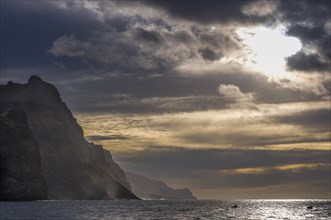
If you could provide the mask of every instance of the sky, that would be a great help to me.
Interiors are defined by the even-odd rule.
[[[331,2],[322,0],[278,0],[162,1],[69,1],[37,1],[1,0],[1,73],[0,82],[3,84],[10,80],[24,84],[31,75],[38,75],[44,80],[54,84],[82,127],[87,140],[99,144],[110,150],[114,158],[123,169],[164,181],[174,188],[189,187],[195,196],[202,199],[277,199],[330,198],[330,142],[330,120]]]

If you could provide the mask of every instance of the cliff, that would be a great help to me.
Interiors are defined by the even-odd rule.
[[[0,155],[1,169],[0,198],[2,201],[15,200],[41,200],[47,198],[47,188],[45,180],[43,178],[41,168],[41,161],[39,151],[39,146],[37,142],[34,138],[31,131],[28,126],[26,116],[23,111],[17,110],[10,110],[6,116],[0,116],[0,138],[1,142]]]
[[[153,179],[143,176],[130,172],[126,172],[126,176],[131,185],[132,189],[135,194],[141,198],[148,199],[196,199],[190,190],[186,188],[182,189],[174,189],[170,187],[165,183],[161,181]]]
[[[27,84],[19,84],[10,82],[6,85],[0,85],[0,114],[12,109],[20,109],[25,112],[28,124],[39,146],[42,174],[46,182],[48,189],[47,199],[136,199],[138,198],[131,192],[130,186],[125,177],[124,173],[120,168],[113,160],[109,152],[105,150],[100,146],[87,142],[84,137],[83,131],[64,102],[62,101],[59,93],[55,87],[36,76],[32,76],[29,80]]]

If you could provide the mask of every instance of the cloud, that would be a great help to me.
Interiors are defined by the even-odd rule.
[[[199,52],[202,56],[204,60],[214,61],[217,60],[218,60],[222,57],[214,52],[214,51],[207,47],[207,48],[197,50],[199,51]]]
[[[163,9],[167,11],[170,15],[181,19],[185,19],[189,21],[193,21],[206,24],[215,23],[233,23],[252,24],[260,22],[267,20],[267,18],[263,16],[268,14],[258,14],[254,12],[254,4],[262,4],[257,1],[248,1],[238,0],[234,2],[230,1],[213,1],[209,0],[201,2],[202,1],[194,1],[190,2],[184,1],[166,1],[163,0],[159,1],[143,1],[150,5],[159,9]],[[267,6],[264,8],[267,9]],[[243,10],[241,9],[246,8]]]
[[[96,62],[100,64],[105,64],[114,69],[130,70],[134,68],[139,69],[146,69],[146,70],[155,68],[158,64],[152,62],[151,57],[142,55],[147,52],[141,50],[138,44],[127,41],[123,38],[127,38],[125,36],[121,39],[114,39],[110,34],[107,38],[106,35],[102,36],[98,36],[88,41],[86,40],[79,40],[76,36],[72,35],[66,35],[61,37],[54,41],[52,47],[49,51],[51,53],[58,57],[60,56],[77,57],[88,60]]]
[[[136,31],[135,35],[137,40],[141,40],[149,42],[158,44],[164,41],[163,38],[158,32],[154,31],[149,31],[142,28],[137,28]]]
[[[20,76],[27,78],[30,73],[23,71],[28,69],[43,76],[45,80],[50,80],[58,86],[66,99],[75,110],[86,111],[140,109],[139,112],[148,111],[161,111],[165,109],[149,105],[139,104],[139,99],[143,99],[154,94],[156,99],[173,96],[178,97],[184,97],[191,102],[191,96],[199,96],[203,95],[214,96],[216,88],[219,83],[236,85],[245,91],[254,92],[254,98],[259,102],[312,100],[328,96],[327,81],[320,77],[300,75],[277,83],[263,79],[253,70],[244,69],[242,64],[231,62],[223,62],[227,57],[242,56],[243,45],[234,32],[240,25],[234,26],[223,23],[213,25],[180,19],[172,17],[167,8],[174,8],[176,3],[131,2],[97,1],[90,5],[88,1],[56,1],[40,4],[28,3],[18,6],[14,4],[4,4],[12,14],[19,13],[24,19],[24,25],[17,22],[7,13],[5,18],[12,25],[4,27],[5,41],[10,43],[4,45],[5,58],[2,67],[3,79]],[[205,4],[210,5],[230,7],[238,13],[243,14],[244,6],[251,7],[262,4],[268,7],[263,1],[242,2],[238,5],[226,1],[219,2],[212,1]],[[114,93],[140,93],[131,102],[124,105],[122,101],[117,108],[114,103],[106,104],[105,100],[112,100],[104,96]],[[38,14],[33,14],[33,7],[40,8],[41,16],[55,27],[40,39],[34,35],[49,27],[35,24],[40,19]],[[225,103],[215,104],[218,100],[211,97],[192,110],[223,108]],[[28,26],[32,29],[13,36],[28,36],[29,43],[23,45],[22,41],[15,40],[11,33],[15,30],[25,30],[23,26]],[[181,102],[178,111],[191,111],[187,107],[192,105]],[[79,95],[73,95],[73,91],[86,94],[86,102],[78,99]],[[284,5],[280,5],[284,20],[286,20],[287,10]],[[38,50],[31,53],[28,45],[37,45]],[[91,82],[76,79],[85,79],[91,78],[100,80]],[[205,7],[199,3],[194,3],[193,9],[198,6]],[[319,61],[327,61],[318,53]],[[230,23],[235,20],[228,13]],[[93,95],[83,92],[88,88]],[[322,40],[315,37],[313,43]],[[158,80],[149,78],[158,75]],[[34,66],[24,67],[33,62]],[[110,86],[100,85],[101,81]],[[211,88],[206,88],[206,84],[211,84]],[[167,3],[174,6],[162,6]],[[17,65],[22,66],[19,72]],[[10,74],[14,69],[15,75]],[[171,86],[171,90],[166,88]],[[12,51],[21,51],[16,53]]]
[[[224,108],[225,104],[222,98],[217,96],[211,96],[207,97],[203,96],[181,96],[173,97],[169,96],[163,97],[138,97],[135,95],[129,95],[126,97],[116,97],[116,94],[112,96],[95,98],[91,97],[88,99],[83,101],[83,103],[76,103],[79,112],[103,112],[126,113],[134,113],[138,114],[155,113],[168,113],[175,112],[192,111],[212,109]],[[88,103],[94,103],[93,107]]]
[[[86,42],[78,40],[75,35],[66,35],[59,38],[55,41],[53,43],[53,47],[48,51],[56,56],[61,56],[66,55],[70,57],[81,56],[82,56],[86,55],[86,51],[87,51],[93,48],[90,42]]]
[[[321,57],[317,54],[307,54],[303,52],[299,52],[294,55],[290,57],[287,58],[287,64],[290,69],[295,70],[311,72],[314,71],[320,72],[324,72],[329,71],[331,67],[329,63],[325,61],[323,61]]]
[[[307,41],[314,41],[318,40],[325,34],[324,31],[325,31],[323,27],[307,26],[295,24],[293,25],[291,25],[287,32],[289,35],[298,37],[302,40]]]
[[[331,127],[330,123],[331,119],[331,114],[330,109],[316,109],[314,110],[307,110],[293,114],[275,117],[274,119],[281,123],[296,124],[306,128],[313,131],[328,131]]]
[[[116,135],[103,136],[99,135],[91,135],[89,136],[85,136],[85,138],[89,141],[95,141],[112,140],[126,140],[130,138],[126,136]]]
[[[280,165],[272,167],[255,167],[251,168],[251,167],[246,168],[242,168],[230,170],[219,170],[218,172],[221,174],[229,175],[230,174],[262,174],[270,172],[301,172],[307,170],[307,169],[312,170],[322,168],[326,168],[330,166],[330,164],[325,164],[317,163],[303,164],[294,164]]]
[[[246,72],[221,70],[207,74],[184,74],[173,71],[161,74],[136,72],[126,73],[114,71],[94,70],[88,68],[84,70],[77,70],[73,72],[66,71],[62,76],[66,76],[66,79],[60,80],[54,80],[61,76],[59,72],[48,73],[44,70],[40,70],[38,74],[43,74],[45,80],[51,80],[59,89],[64,100],[74,112],[101,112],[124,113],[135,113],[140,114],[151,113],[187,112],[222,109],[233,106],[233,100],[226,100],[219,94],[217,89],[220,84],[232,84],[238,86],[243,93],[253,94],[254,103],[284,103],[312,101],[317,101],[321,99],[321,94],[327,94],[327,90],[323,87],[318,88],[314,80],[323,81],[316,77],[311,81],[307,75],[307,80],[310,84],[299,83],[301,89],[291,88],[285,88],[289,85],[285,81],[281,87],[278,83],[269,82],[267,78],[261,75],[245,73]],[[7,72],[3,71],[1,80],[5,80],[5,75],[11,81],[11,77],[25,73],[28,80],[30,71],[22,69],[16,74],[18,70]],[[116,97],[116,94],[127,94],[127,96]],[[314,89],[316,93],[310,91]],[[82,95],[85,99],[80,99]],[[302,86],[307,87],[303,89]]]
[[[139,141],[131,139],[125,140],[117,140],[116,144],[111,141],[102,143],[113,151],[125,151],[128,147],[138,149],[148,149],[149,146],[179,146],[189,148],[243,149],[264,149],[283,150],[300,149],[304,150],[309,149],[315,149],[324,150],[328,148],[330,140],[329,131],[330,123],[327,119],[330,110],[328,100],[323,102],[274,104],[255,104],[254,108],[243,108],[239,106],[233,106],[229,109],[189,112],[182,112],[163,114],[119,114],[115,115],[104,113],[99,113],[91,114],[85,113],[76,115],[85,132],[86,135],[99,135],[104,136],[113,135],[132,136],[139,137]],[[118,148],[119,145],[124,148]]]
[[[227,84],[220,84],[218,88],[218,91],[221,96],[227,100],[228,100],[236,102],[249,102],[254,100],[252,93],[245,93],[241,92],[240,88],[237,86],[231,84],[225,85]]]
[[[164,72],[164,70],[170,70],[182,63],[188,60],[198,60],[213,61],[220,58],[221,54],[230,53],[239,48],[234,38],[227,33],[220,31],[213,31],[201,25],[191,25],[167,21],[160,18],[150,18],[139,15],[130,16],[126,15],[116,16],[106,18],[109,19],[103,25],[108,28],[90,34],[82,39],[72,34],[62,36],[54,41],[49,52],[58,58],[65,57],[77,57],[84,60],[98,62],[99,67],[108,69],[119,70],[123,72],[142,71]]]
[[[55,85],[83,128],[87,138],[110,149],[121,165],[127,169],[166,181],[176,187],[191,187],[195,193],[204,198],[247,198],[256,196],[291,197],[322,197],[328,194],[329,188],[328,169],[324,165],[329,163],[330,131],[330,77],[328,73],[330,58],[330,2],[321,0],[309,1],[185,1],[83,1],[1,1],[2,23],[1,30],[2,48],[1,83],[11,80],[26,82],[30,74],[38,74]],[[244,43],[237,33],[238,28],[262,28],[271,29],[279,25],[287,29],[282,34],[296,37],[302,42],[303,48],[299,53],[287,58],[289,77],[273,80],[246,66],[247,56]]]
[[[47,54],[47,50],[53,41],[64,33],[75,33],[78,35],[83,35],[103,28],[102,23],[97,20],[93,14],[86,10],[82,10],[78,12],[73,10],[69,12],[61,9],[55,6],[55,1],[1,1],[1,6],[2,16],[1,39],[5,42],[1,46],[1,50],[6,55],[1,57],[1,69],[12,68],[33,68],[52,68],[52,59]],[[20,17],[19,21],[16,16]],[[40,22],[42,20],[45,22]]]
[[[243,6],[241,10],[242,10],[243,13],[249,16],[265,16],[270,15],[276,11],[278,5],[278,1],[259,0],[255,0],[255,1],[249,3]]]
[[[289,35],[298,37],[302,42],[304,46],[299,54],[294,55],[294,57],[289,59],[289,66],[300,71],[320,71],[324,72],[328,67],[330,69],[331,50],[330,46],[331,36],[328,26],[329,22],[330,22],[331,6],[330,2],[325,0],[311,1],[306,0],[299,3],[292,1],[281,1],[279,6],[280,22],[283,22],[287,24],[287,34]],[[298,60],[299,56],[303,60],[311,62],[313,64],[308,64]],[[309,51],[314,51],[314,55],[309,55]],[[302,63],[301,67],[298,62]]]

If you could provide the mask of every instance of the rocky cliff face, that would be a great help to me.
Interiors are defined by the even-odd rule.
[[[141,198],[148,199],[196,199],[190,190],[186,188],[182,189],[174,189],[170,187],[165,183],[161,181],[145,177],[145,176],[138,175],[131,172],[126,172],[126,176],[130,183],[132,188],[133,192]]]
[[[23,110],[27,116],[27,120],[35,138],[39,144],[40,148],[41,163],[42,173],[48,187],[48,199],[133,199],[137,198],[132,192],[123,172],[112,159],[110,153],[100,146],[87,142],[84,137],[83,132],[70,111],[62,100],[56,88],[52,85],[42,80],[36,76],[32,76],[29,80],[27,84],[18,84],[10,82],[6,85],[1,85],[0,90],[0,95],[1,105],[0,113],[14,108]]]
[[[20,110],[12,110],[7,112],[6,116],[0,116],[0,138],[1,142],[0,155],[1,172],[0,195],[0,200],[42,200],[47,198],[47,188],[45,180],[43,178],[41,168],[41,161],[39,151],[39,146],[37,142],[34,138],[31,131],[28,126],[26,116],[24,112]]]

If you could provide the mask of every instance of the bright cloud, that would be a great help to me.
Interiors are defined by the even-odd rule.
[[[228,85],[224,84],[220,84],[218,88],[218,92],[219,92],[221,96],[232,101],[239,102],[246,102],[251,101],[253,100],[253,96],[252,93],[243,93],[238,86],[237,86],[230,84]]]
[[[317,117],[320,111],[329,111],[329,103],[325,101],[323,102],[280,104],[258,104],[255,109],[249,109],[235,108],[220,110],[195,112],[148,115],[78,114],[77,116],[81,125],[84,129],[86,136],[107,136],[120,135],[128,138],[115,140],[105,140],[100,142],[113,151],[141,150],[153,146],[166,146],[196,148],[210,148],[253,149],[269,149],[273,150],[286,149],[307,149],[307,145],[314,149],[324,150],[328,148],[330,131],[319,128],[323,124],[313,124],[309,121],[311,117]],[[287,119],[295,116],[298,115],[297,119],[293,121]],[[326,127],[329,122],[321,121]]]
[[[322,167],[327,168],[331,165],[329,164],[314,163],[310,163],[308,164],[292,164],[280,165],[272,167],[260,167],[248,168],[244,168],[229,170],[223,170],[217,171],[221,174],[229,175],[230,174],[261,174],[270,172],[285,171],[298,172],[303,171],[307,169],[314,170],[312,169],[317,169]]]
[[[250,66],[260,71],[269,76],[279,78],[283,78],[289,76],[285,70],[286,66],[286,62],[285,58],[293,55],[301,49],[302,45],[299,39],[292,37],[286,36],[284,28],[279,27],[271,29],[264,27],[257,27],[255,28],[239,28],[236,32],[243,41],[246,46],[246,51],[248,60],[247,61],[248,66]]]

